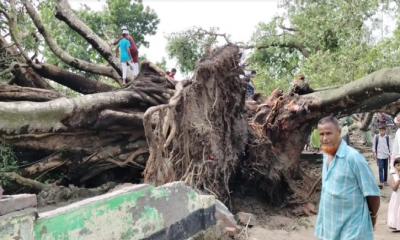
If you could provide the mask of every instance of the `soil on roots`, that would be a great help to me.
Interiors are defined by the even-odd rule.
[[[230,198],[230,182],[239,164],[239,156],[243,153],[247,138],[247,124],[244,111],[245,89],[244,83],[239,77],[240,69],[238,65],[240,57],[239,49],[234,46],[228,46],[214,52],[211,56],[200,63],[191,84],[185,88],[171,99],[169,105],[154,110],[150,109],[145,114],[158,112],[158,122],[155,127],[150,129],[145,126],[146,135],[150,146],[150,155],[145,172],[145,181],[160,184],[176,180],[181,180],[196,188],[215,195],[221,200],[225,202]],[[150,117],[144,119],[150,121]]]

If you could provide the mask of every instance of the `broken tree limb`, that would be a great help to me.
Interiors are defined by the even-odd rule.
[[[13,101],[23,101],[42,102],[49,101],[58,98],[62,97],[63,96],[59,93],[52,90],[51,90],[36,88],[23,87],[12,85],[7,85],[1,84],[0,87],[0,101],[4,102]]]
[[[113,87],[100,81],[92,80],[85,77],[81,75],[74,73],[50,64],[38,64],[36,63],[31,65],[36,72],[42,76],[69,88],[77,92],[85,94],[104,92],[110,91],[114,89]]]
[[[44,189],[51,187],[48,185],[32,179],[23,177],[18,174],[14,172],[5,172],[1,174],[9,180],[18,183],[18,184],[29,188],[29,189],[33,189],[37,191],[39,191],[46,190]]]
[[[29,68],[21,68],[23,67],[16,68],[15,65],[21,66],[21,64],[27,64],[24,58],[20,56],[18,50],[14,44],[10,44],[4,37],[0,36],[0,52],[5,60],[11,61],[8,69],[10,69],[14,76],[14,79],[11,81],[15,84],[26,87],[32,87],[48,89],[53,89],[46,80],[36,73],[33,69]]]
[[[338,113],[347,114],[355,112],[362,112],[369,110],[368,105],[375,109],[379,108],[396,100],[399,98],[398,92],[400,92],[400,68],[391,68],[389,69],[382,69],[372,73],[361,79],[349,83],[335,89],[317,92],[305,95],[305,97],[312,98],[312,103],[310,104],[310,108],[317,108],[324,112]],[[394,99],[392,98],[384,99],[379,103],[372,105],[372,103],[368,104],[366,108],[362,106],[371,98],[382,94],[384,93],[393,93],[397,95]]]
[[[59,167],[65,164],[66,160],[62,158],[62,154],[60,152],[56,152],[52,154],[48,156],[47,156],[43,159],[38,160],[37,162],[31,165],[24,168],[22,173],[26,176],[38,176],[38,175],[51,170]]]

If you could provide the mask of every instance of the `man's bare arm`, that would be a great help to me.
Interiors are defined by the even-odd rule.
[[[121,36],[113,42],[112,45],[114,45],[118,44],[118,42],[124,37]]]
[[[367,196],[367,202],[368,206],[371,216],[373,226],[375,226],[376,221],[378,212],[380,205],[380,197],[378,196]]]

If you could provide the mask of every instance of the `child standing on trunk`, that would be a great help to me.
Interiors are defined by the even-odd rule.
[[[387,222],[389,227],[395,231],[400,231],[400,191],[399,187],[400,183],[400,156],[397,156],[394,161],[394,167],[391,171],[389,182],[393,190],[390,200],[388,208],[388,218]]]

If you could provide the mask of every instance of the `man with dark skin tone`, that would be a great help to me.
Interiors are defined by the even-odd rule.
[[[322,176],[322,189],[316,229],[315,233],[318,238],[324,240],[359,239],[368,240],[373,239],[373,228],[375,225],[380,202],[380,193],[374,177],[364,157],[356,150],[345,143],[341,137],[341,130],[337,119],[333,117],[327,117],[320,120],[318,127],[321,143],[321,148],[324,153]]]

